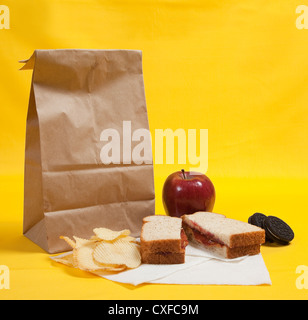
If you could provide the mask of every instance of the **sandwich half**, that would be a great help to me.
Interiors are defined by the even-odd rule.
[[[179,264],[185,262],[185,247],[187,246],[188,242],[186,235],[182,227],[182,219],[179,218],[161,215],[154,215],[143,218],[143,222],[140,239],[140,247],[142,263],[151,264]]]
[[[183,215],[182,217],[184,229],[189,241],[200,245],[207,250],[215,255],[225,258],[231,259],[247,255],[255,255],[259,253],[261,244],[265,242],[265,231],[258,227],[245,222],[228,218],[221,214],[206,212],[197,212],[190,215]]]

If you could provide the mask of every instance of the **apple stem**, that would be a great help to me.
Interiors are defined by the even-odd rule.
[[[182,171],[181,169],[184,179],[186,179],[185,172],[183,168]]]

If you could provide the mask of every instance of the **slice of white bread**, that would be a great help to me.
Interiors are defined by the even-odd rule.
[[[143,218],[142,236],[145,241],[150,241],[166,239],[180,239],[181,235],[182,219],[180,218],[173,217],[161,215],[154,215]]]
[[[245,255],[253,255],[260,252],[260,245],[265,242],[265,233],[263,229],[239,220],[231,219],[223,215],[209,212],[198,212],[194,214],[182,216],[184,229],[189,240],[200,244],[210,251],[226,258],[233,258]]]
[[[141,231],[140,242],[141,257],[143,263],[164,264],[185,263],[185,247],[183,244],[183,233],[185,235],[182,230],[182,219],[174,217],[159,215],[153,215],[144,218]]]

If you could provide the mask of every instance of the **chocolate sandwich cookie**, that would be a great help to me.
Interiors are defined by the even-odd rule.
[[[261,213],[257,212],[258,213],[255,213],[251,216],[249,217],[248,222],[249,223],[258,227],[263,228],[264,228],[264,220],[265,220],[267,216]]]
[[[267,217],[266,215],[258,212],[256,212],[251,216],[249,217],[248,222],[249,223],[256,226],[261,228],[264,229],[264,221]],[[266,242],[268,242],[272,243],[273,241],[272,239],[267,236],[267,233],[266,235]]]
[[[266,237],[271,240],[278,243],[285,245],[292,241],[294,237],[294,233],[290,226],[282,220],[274,216],[268,216],[264,221],[264,228],[266,233]]]

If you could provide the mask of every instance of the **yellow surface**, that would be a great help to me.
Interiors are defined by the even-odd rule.
[[[65,0],[17,1],[2,2],[10,8],[10,30],[0,30],[0,109],[0,265],[8,265],[10,272],[10,289],[0,289],[0,299],[256,299],[308,299],[308,289],[299,289],[296,285],[297,278],[296,267],[308,264],[308,216],[306,212],[308,172],[308,132],[307,91],[308,79],[308,29],[296,29],[296,7],[300,4],[294,1],[217,1],[186,1],[79,1]],[[262,246],[262,254],[272,280],[272,286],[203,286],[143,285],[136,287],[115,283],[52,262],[47,254],[22,235],[23,193],[23,175],[25,124],[30,86],[31,72],[19,70],[18,60],[29,58],[34,49],[50,49],[55,48],[139,49],[143,51],[143,65],[146,95],[151,133],[156,129],[209,129],[209,166],[208,175],[214,183],[217,194],[215,211],[246,221],[251,214],[257,211],[278,216],[291,225],[295,233],[295,238],[291,245],[282,247]],[[166,176],[183,166],[154,164],[157,214],[162,212],[161,189]]]

